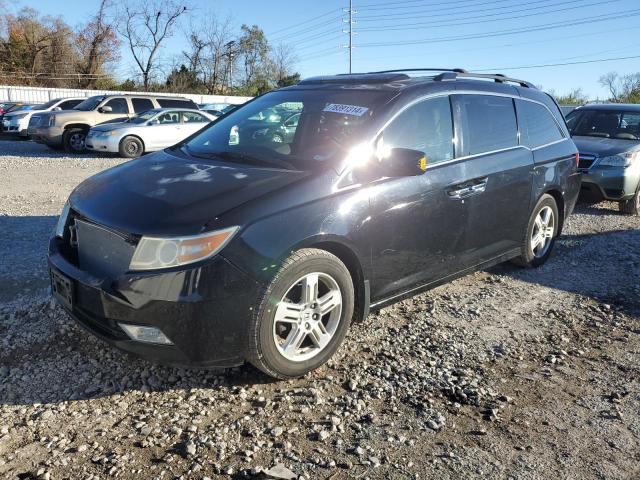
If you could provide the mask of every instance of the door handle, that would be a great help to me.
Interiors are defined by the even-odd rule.
[[[447,192],[450,198],[455,199],[460,199],[467,198],[471,196],[479,194],[484,192],[486,188],[488,177],[477,179],[466,182],[452,186]]]

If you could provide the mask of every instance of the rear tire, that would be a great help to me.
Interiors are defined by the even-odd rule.
[[[350,324],[354,308],[354,289],[351,276],[345,265],[335,256],[327,251],[316,249],[303,249],[293,253],[284,263],[270,284],[265,290],[249,326],[247,352],[248,361],[267,374],[278,379],[287,379],[301,376],[319,367],[329,360],[343,341]]]
[[[63,147],[66,153],[82,153],[85,149],[85,143],[86,137],[88,130],[84,128],[70,128],[64,132],[63,137]]]
[[[619,211],[625,214],[631,215],[640,216],[640,184],[634,195],[631,199],[625,201],[619,202]]]
[[[127,158],[136,158],[140,156],[144,153],[144,146],[142,142],[139,138],[132,136],[128,136],[121,140],[119,147],[119,152],[120,156]]]
[[[555,199],[550,195],[544,194],[539,200],[532,212],[521,247],[521,255],[513,260],[514,264],[524,267],[531,267],[536,268],[544,264],[550,256],[554,246],[559,230],[559,218],[558,208]]]

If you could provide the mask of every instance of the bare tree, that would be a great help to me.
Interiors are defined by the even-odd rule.
[[[78,67],[78,72],[82,78],[81,83],[84,88],[94,88],[97,79],[104,69],[105,65],[117,61],[119,57],[118,50],[119,43],[114,26],[109,19],[108,12],[112,5],[112,0],[101,0],[98,10],[85,26],[78,31],[77,36],[78,47],[81,57]]]
[[[632,102],[638,97],[640,90],[640,73],[629,74],[620,76],[617,72],[610,72],[600,77],[599,82],[602,86],[608,89],[611,95],[610,100],[617,103],[628,102]]]
[[[149,88],[149,84],[153,70],[156,68],[159,51],[162,43],[172,35],[180,17],[188,11],[187,0],[139,0],[134,2],[127,0],[120,0],[118,11],[118,31],[126,41],[133,58],[141,73],[145,90]]]
[[[290,78],[295,77],[294,66],[298,61],[297,57],[291,48],[287,44],[280,43],[272,50],[271,57],[271,61],[273,72],[272,74],[277,86],[284,86]]]

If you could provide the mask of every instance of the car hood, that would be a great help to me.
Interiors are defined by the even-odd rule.
[[[179,157],[168,151],[160,151],[104,171],[84,181],[72,193],[69,199],[71,207],[81,215],[99,224],[130,234],[187,235],[218,227],[218,217],[224,213],[276,190],[281,189],[308,176],[306,172],[254,167],[225,162]]]
[[[580,153],[588,154],[592,154],[600,157],[619,154],[627,151],[640,150],[640,141],[583,136],[573,136],[572,139],[576,145]]]
[[[111,123],[107,123],[98,125],[91,128],[92,131],[98,132],[111,131],[121,129],[141,127],[145,126],[142,124],[134,124],[127,122],[123,121],[121,122]]]

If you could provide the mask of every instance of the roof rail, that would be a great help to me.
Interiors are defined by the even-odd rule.
[[[405,69],[395,69],[380,71],[368,72],[366,73],[373,74],[380,74],[402,72],[448,72],[463,73],[467,73],[467,71],[463,69],[459,68],[452,68],[454,69],[448,68],[407,68]]]
[[[522,87],[535,89],[536,87],[529,82],[522,80],[511,78],[499,73],[493,74],[476,73],[464,71],[463,72],[453,71],[446,71],[433,79],[436,81],[453,81],[460,77],[464,78],[468,78],[491,79],[498,83],[515,83]]]

